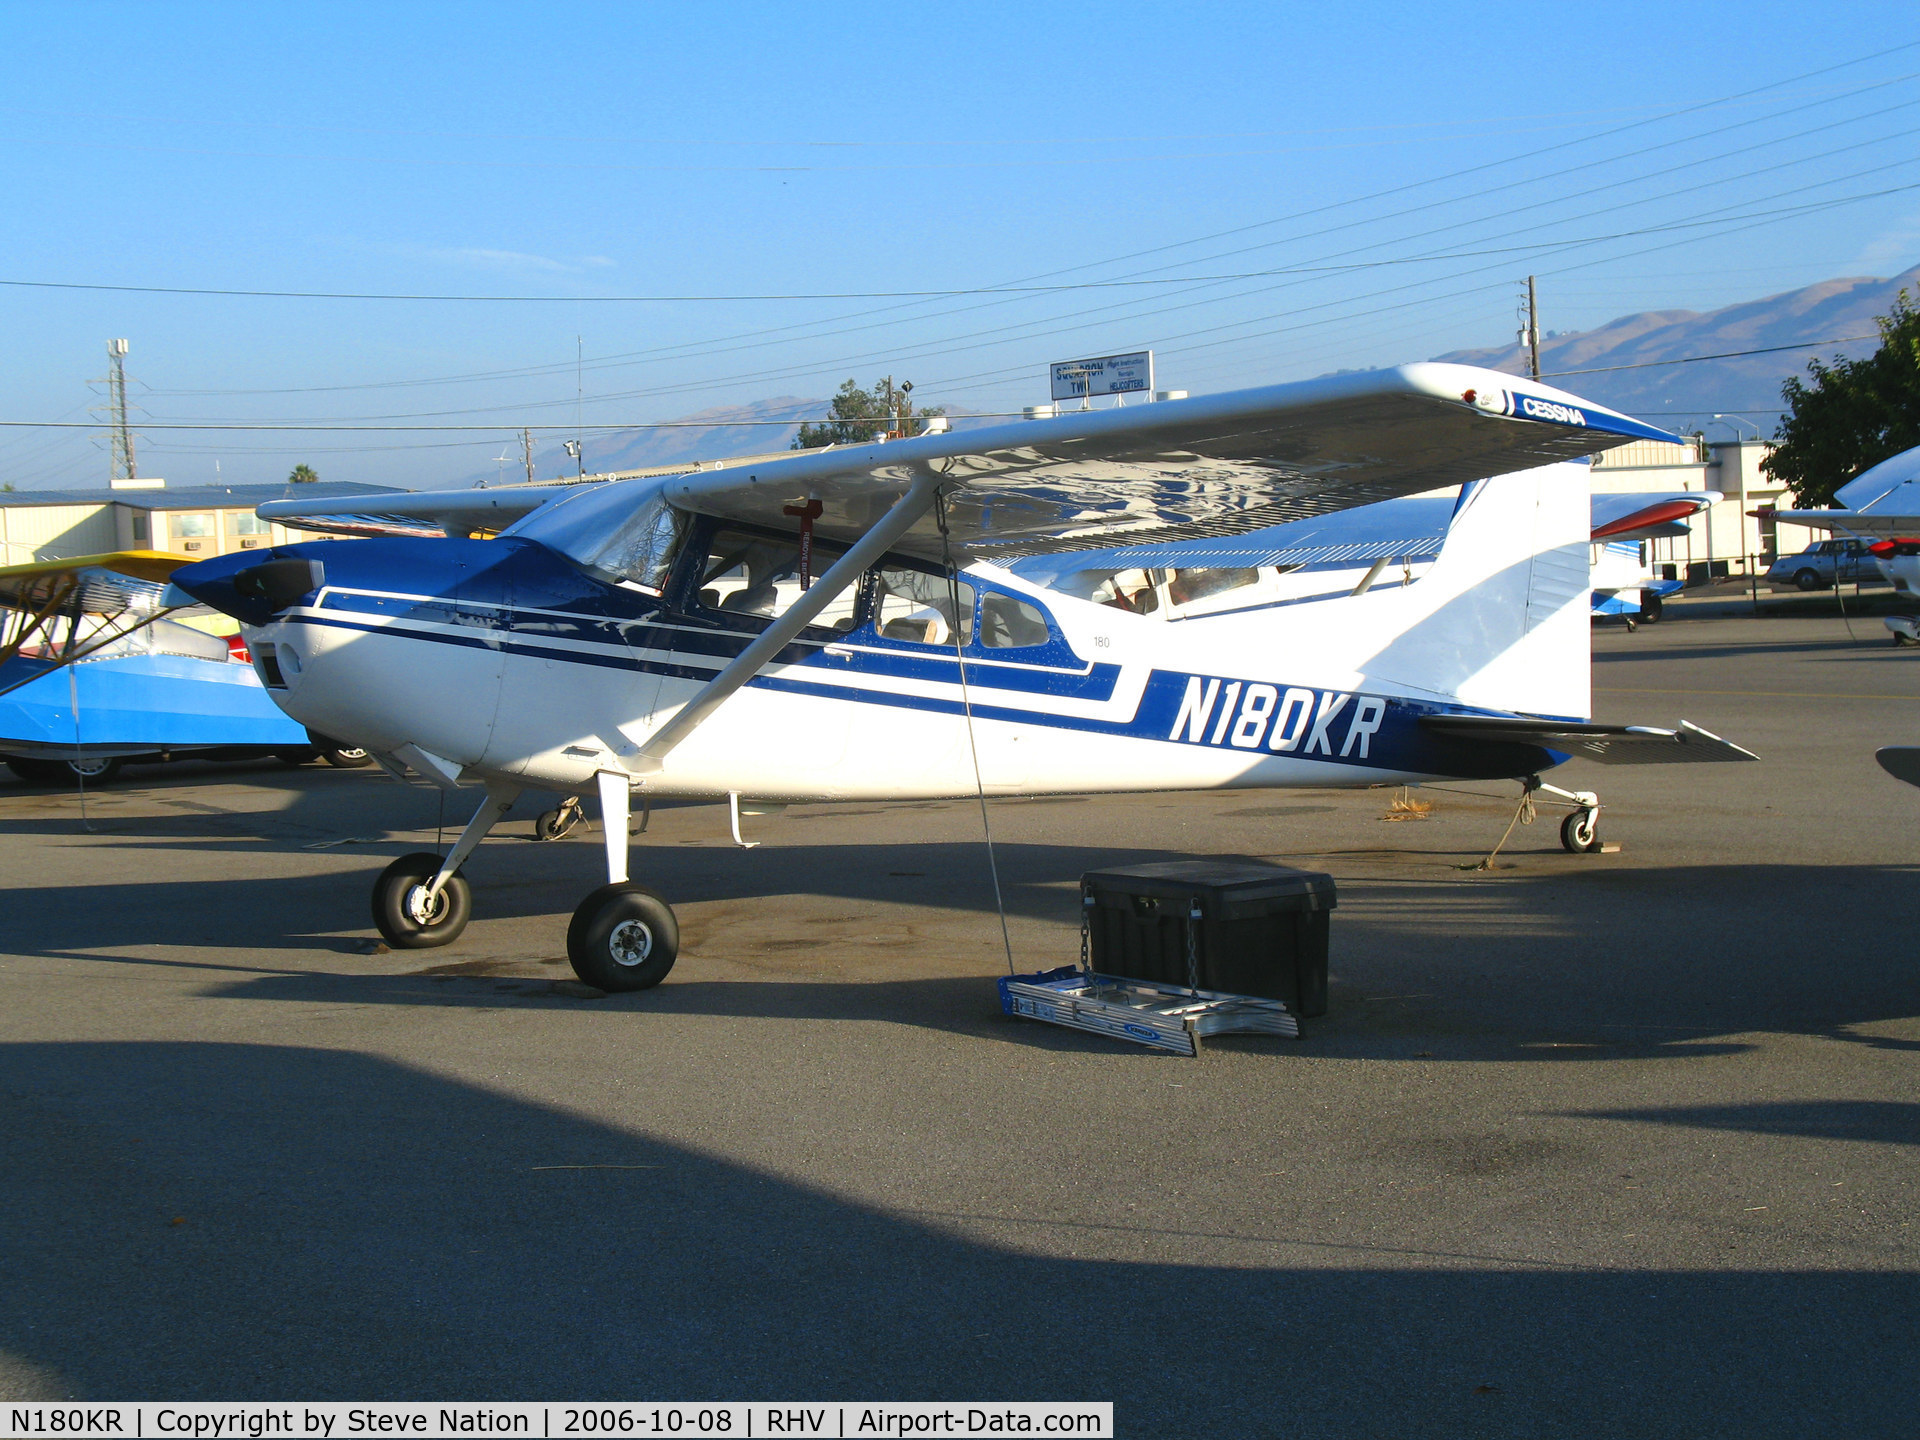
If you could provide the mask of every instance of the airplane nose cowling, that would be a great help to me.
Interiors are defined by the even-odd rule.
[[[270,623],[274,616],[312,597],[325,583],[325,563],[306,546],[279,547],[265,554],[238,554],[219,557],[184,567],[172,573],[171,584],[195,600],[232,616],[247,625],[258,627]]]

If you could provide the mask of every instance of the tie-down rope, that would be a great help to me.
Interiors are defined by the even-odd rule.
[[[959,667],[961,696],[988,864],[1009,974],[1015,973],[1009,929],[997,864],[975,733],[961,619],[958,573],[953,563],[944,491],[935,490],[935,516],[942,542],[943,562],[949,587],[951,610],[951,631]],[[971,613],[969,609],[967,630],[971,630]]]

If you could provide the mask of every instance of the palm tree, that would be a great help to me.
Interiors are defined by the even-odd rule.
[[[289,477],[289,483],[316,483],[320,477],[308,464],[302,463],[295,466]]]

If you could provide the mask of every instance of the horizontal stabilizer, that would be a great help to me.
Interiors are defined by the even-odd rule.
[[[1684,720],[1677,729],[1478,716],[1424,716],[1419,723],[1426,729],[1455,739],[1512,744],[1529,744],[1606,764],[1694,763],[1756,760],[1760,757]]]

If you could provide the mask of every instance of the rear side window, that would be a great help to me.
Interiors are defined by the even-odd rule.
[[[1012,596],[1003,594],[988,594],[980,605],[980,628],[982,644],[987,647],[1010,648],[1045,645],[1050,637],[1045,619],[1037,608]]]
[[[952,582],[942,577],[906,567],[882,567],[876,572],[874,621],[877,634],[883,639],[946,646],[970,643],[975,589],[966,582]],[[956,589],[958,597],[958,614],[954,602]]]

